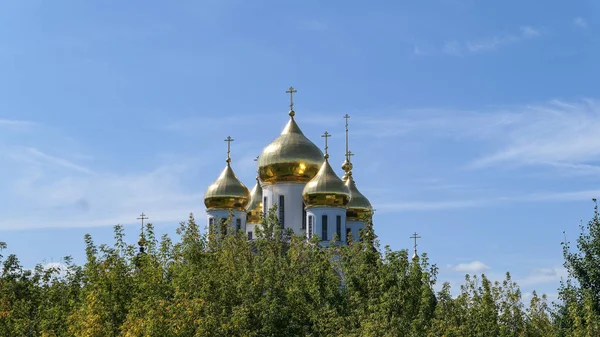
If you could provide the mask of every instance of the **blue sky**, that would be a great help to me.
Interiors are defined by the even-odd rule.
[[[458,285],[466,272],[485,272],[497,280],[508,270],[527,293],[534,289],[553,295],[564,272],[560,245],[563,229],[571,240],[577,238],[579,221],[592,217],[592,197],[600,197],[600,98],[597,91],[600,51],[597,30],[600,5],[598,1],[492,1],[458,0],[361,2],[357,1],[209,1],[4,1],[0,7],[0,201],[0,237],[26,266],[59,261],[63,255],[73,255],[77,262],[84,263],[83,234],[90,232],[97,242],[112,243],[112,225],[125,224],[135,243],[137,215],[144,210],[161,233],[173,233],[177,223],[193,212],[199,220],[204,220],[203,192],[225,166],[226,136],[231,134],[234,171],[250,188],[254,181],[254,157],[280,132],[287,120],[288,86],[296,87],[297,121],[307,136],[320,145],[322,132],[329,131],[332,164],[343,162],[343,114],[350,114],[351,140],[357,185],[376,207],[375,226],[382,244],[397,249],[410,248],[414,230],[423,237],[420,246],[440,268],[440,279]]]

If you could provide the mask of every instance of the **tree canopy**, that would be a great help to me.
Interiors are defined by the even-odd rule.
[[[565,265],[575,280],[566,280],[561,289],[562,304],[552,309],[545,296],[534,294],[526,306],[519,288],[508,272],[503,282],[493,282],[484,275],[467,275],[459,291],[454,295],[447,281],[437,288],[437,267],[430,263],[426,254],[412,259],[406,250],[395,251],[379,245],[371,222],[362,232],[360,241],[323,248],[316,234],[310,241],[281,230],[274,212],[268,213],[254,240],[248,241],[243,232],[221,235],[216,231],[201,232],[192,215],[177,230],[178,238],[174,241],[167,236],[156,238],[152,224],[147,224],[143,238],[144,252],[139,252],[135,245],[126,244],[123,226],[114,227],[114,245],[97,244],[86,234],[86,263],[79,267],[66,257],[60,268],[43,268],[40,264],[32,270],[25,269],[14,255],[0,256],[0,336],[84,336],[88,337],[137,336],[480,336],[598,336],[598,259],[600,255],[599,222],[597,208],[595,217],[582,232],[577,252],[572,252],[565,242]],[[7,246],[0,242],[0,253]]]

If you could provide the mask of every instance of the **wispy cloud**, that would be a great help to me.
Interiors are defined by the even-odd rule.
[[[27,148],[23,150],[25,150],[26,154],[31,156],[42,161],[48,162],[51,164],[60,166],[69,169],[84,173],[91,174],[94,172],[87,168],[74,163],[66,159],[50,155],[43,152],[35,148]]]
[[[120,223],[124,224],[133,223],[136,212],[146,211],[155,223],[166,222],[176,223],[185,219],[189,212],[200,213],[203,209],[201,192],[187,190],[179,178],[189,168],[167,165],[158,167],[150,171],[129,174],[97,173],[93,175],[70,175],[65,170],[60,176],[52,175],[39,168],[25,166],[23,175],[13,183],[13,199],[12,211],[4,215],[0,222],[0,230],[11,230],[46,227],[79,227],[112,226]]]
[[[461,43],[455,40],[449,41],[446,42],[441,49],[444,54],[453,55],[462,55],[466,53],[477,53],[495,51],[501,48],[521,42],[538,38],[542,36],[542,32],[540,29],[529,26],[521,26],[518,33],[504,33],[482,38],[471,40]]]
[[[494,51],[502,47],[520,42],[525,40],[529,40],[537,38],[541,36],[541,31],[529,26],[520,27],[520,32],[517,34],[502,34],[477,40],[467,42],[466,46],[468,51],[476,53],[479,52]]]
[[[509,204],[519,202],[555,202],[581,200],[590,200],[593,198],[600,198],[600,190],[584,190],[580,191],[535,193],[522,195],[499,197],[483,197],[471,199],[458,200],[422,201],[417,201],[393,203],[377,203],[377,210],[384,212],[399,212],[446,210],[494,206],[496,207],[502,204]]]
[[[498,130],[503,132],[503,136],[493,139],[499,143],[499,149],[472,162],[471,166],[475,168],[487,167],[492,165],[505,164],[527,165],[534,164],[542,164],[560,167],[580,168],[587,170],[596,168],[589,164],[600,159],[600,104],[593,100],[587,100],[580,102],[573,102],[554,101],[549,104],[525,107],[517,110],[518,121]]]
[[[562,267],[554,267],[550,268],[537,268],[533,270],[530,274],[520,279],[515,280],[520,286],[525,287],[535,286],[550,283],[556,283],[562,279],[566,278],[568,275],[566,269]]]
[[[116,170],[95,165],[94,169],[78,163],[80,155],[72,155],[71,147],[65,147],[63,141],[57,138],[52,138],[52,144],[45,143],[49,132],[40,126],[40,130],[24,142],[36,146],[21,146],[17,144],[4,144],[0,149],[0,158],[4,164],[0,169],[0,173],[5,177],[4,194],[0,196],[5,210],[0,221],[0,230],[16,230],[46,227],[75,227],[112,226],[119,223],[126,224],[135,222],[135,215],[142,211],[149,213],[155,223],[175,223],[186,219],[188,212],[203,213],[202,195],[203,187],[208,183],[200,183],[199,189],[190,187],[185,177],[201,175],[209,176],[203,157],[192,159],[184,155],[178,157],[174,154],[154,165],[128,171]],[[49,145],[56,151],[45,150]],[[12,143],[21,141],[16,138]]]
[[[35,124],[29,121],[18,120],[0,119],[0,128],[18,129],[22,129],[30,127],[34,125]]]
[[[580,28],[586,28],[588,27],[588,23],[587,22],[584,18],[580,17],[576,17],[575,19],[574,17],[573,24],[576,26]]]
[[[449,266],[449,269],[456,272],[475,273],[481,273],[491,269],[491,268],[482,262],[477,260],[474,261],[466,263],[461,263],[453,266]]]
[[[442,49],[442,52],[446,54],[453,55],[461,55],[462,51],[462,47],[458,41],[449,41],[444,44],[444,45]]]
[[[479,147],[482,154],[464,164],[468,169],[478,169],[502,165],[508,166],[541,165],[565,171],[596,174],[600,168],[600,102],[591,98],[577,101],[564,101],[554,100],[546,103],[520,106],[488,108],[480,110],[433,109],[406,110],[391,117],[374,118],[364,123],[364,128],[353,133],[358,136],[373,135],[383,138],[418,139],[421,144],[449,139],[471,143]]]

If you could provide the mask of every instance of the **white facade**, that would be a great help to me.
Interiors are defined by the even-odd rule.
[[[342,243],[346,242],[346,208],[326,207],[307,207],[306,234],[308,239],[311,235],[318,235],[321,239],[321,245],[327,245],[333,240],[334,234],[337,233],[339,242]]]
[[[352,221],[347,221],[346,225],[348,229],[352,232],[352,237],[353,241],[358,242],[360,239],[359,233],[364,227],[364,223],[361,221],[354,221],[350,220]]]
[[[255,232],[256,227],[260,226],[260,224],[248,223],[246,225],[246,234],[248,239],[250,240],[254,240],[256,237],[256,230]]]
[[[304,232],[303,228],[303,221],[305,214],[302,193],[305,184],[301,183],[275,183],[273,184],[267,184],[263,185],[263,209],[267,211],[271,209],[275,205],[277,205],[277,209],[276,213],[281,222],[281,217],[283,214],[283,228],[292,228],[295,234],[300,234]],[[283,201],[283,208],[280,204],[280,201]]]
[[[207,210],[207,228],[214,224],[214,229],[218,232],[221,228],[219,225],[221,221],[227,221],[229,217],[231,212],[232,217],[227,229],[227,233],[233,233],[239,230],[246,232],[246,212],[242,211],[218,210]]]

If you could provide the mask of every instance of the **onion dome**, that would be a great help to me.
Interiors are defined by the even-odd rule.
[[[305,183],[312,179],[318,171],[322,163],[323,154],[320,149],[305,136],[297,124],[294,119],[295,113],[293,109],[293,101],[290,102],[290,119],[280,135],[262,150],[258,163],[260,180],[264,183],[269,184],[280,182],[290,182]],[[292,94],[297,91],[291,87],[288,93]]]
[[[231,137],[229,137],[225,140],[228,142],[227,165],[215,182],[209,186],[204,196],[204,202],[208,210],[219,209],[245,211],[250,199],[250,193],[247,188],[237,177],[231,168],[230,147]]]
[[[327,150],[327,144],[326,149],[325,160],[322,164],[318,172],[305,186],[302,193],[306,206],[321,207],[345,207],[350,200],[350,192],[343,182],[336,174],[329,164]],[[324,136],[326,140],[329,135],[326,131]]]
[[[343,181],[346,182],[349,176],[349,172],[352,170],[353,166],[351,162],[350,162],[348,158],[346,158],[342,165],[342,169],[346,172],[345,173],[342,178]]]
[[[346,180],[345,185],[348,189],[350,193],[351,198],[347,205],[347,212],[346,219],[350,221],[361,221],[365,218],[363,217],[372,215],[373,211],[372,205],[369,201],[357,188],[351,172],[350,170],[346,175]]]
[[[247,211],[247,223],[257,224],[261,223],[261,215],[263,211],[262,196],[262,188],[259,180],[257,176],[256,183],[251,192],[251,199],[246,211]]]

